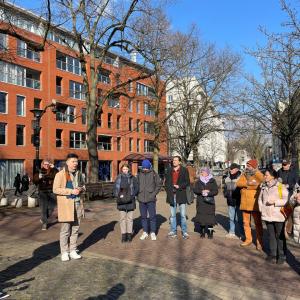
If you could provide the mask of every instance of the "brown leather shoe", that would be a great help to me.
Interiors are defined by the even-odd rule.
[[[245,241],[239,245],[242,247],[246,247],[251,245],[252,243],[252,241]]]

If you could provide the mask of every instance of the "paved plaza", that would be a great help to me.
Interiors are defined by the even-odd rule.
[[[55,221],[47,231],[41,231],[38,208],[0,208],[0,287],[11,295],[10,299],[165,299],[300,299],[300,248],[289,241],[288,262],[282,266],[270,265],[264,261],[265,254],[256,250],[254,244],[246,249],[240,247],[238,239],[225,239],[228,223],[226,202],[222,196],[217,196],[217,218],[218,224],[215,228],[215,239],[202,241],[194,230],[192,219],[195,213],[195,205],[188,206],[188,225],[191,236],[189,240],[182,240],[180,233],[177,240],[167,239],[169,208],[165,202],[165,195],[162,191],[159,196],[157,211],[159,229],[157,241],[146,240],[141,242],[138,237],[142,233],[138,210],[135,211],[134,229],[137,234],[131,244],[122,244],[120,240],[119,214],[113,201],[94,201],[86,204],[86,217],[82,223],[78,245],[84,259],[62,263],[60,260],[58,239],[60,226]]]

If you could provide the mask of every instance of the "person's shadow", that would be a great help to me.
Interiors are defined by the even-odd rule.
[[[78,246],[78,250],[81,252],[85,250],[96,243],[102,239],[106,239],[109,233],[113,231],[114,231],[115,226],[117,223],[117,221],[111,221],[111,222],[101,226],[95,229],[89,236],[84,239],[82,243]]]
[[[32,257],[25,259],[14,264],[8,267],[4,270],[0,271],[0,290],[10,287],[17,287],[24,284],[24,283],[29,282],[35,280],[35,277],[28,279],[20,281],[16,283],[11,282],[11,280],[23,275],[37,267],[41,264],[59,255],[60,251],[59,247],[59,243],[60,242],[57,241],[41,246],[34,250]],[[26,290],[29,286],[28,284],[17,289],[20,290]]]
[[[108,294],[104,294],[93,297],[89,297],[84,300],[116,300],[122,295],[125,293],[125,287],[122,283],[118,283],[118,284],[112,287],[107,293]]]

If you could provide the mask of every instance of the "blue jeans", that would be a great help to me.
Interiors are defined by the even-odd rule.
[[[229,233],[235,234],[235,227],[237,223],[239,226],[239,232],[242,236],[244,234],[243,225],[242,214],[238,206],[228,206],[229,222],[230,227],[229,229]]]
[[[170,206],[171,215],[170,220],[171,227],[171,231],[175,233],[177,232],[177,225],[176,212],[177,210],[176,199],[174,195],[174,206]],[[181,220],[181,229],[183,234],[186,233],[187,233],[186,212],[186,204],[179,204],[179,208]]]
[[[148,221],[147,217],[149,212],[150,226],[150,232],[152,233],[156,233],[156,202],[154,201],[150,201],[152,202],[144,203],[140,202],[139,205],[140,212],[142,221],[143,232],[149,233],[148,228]]]

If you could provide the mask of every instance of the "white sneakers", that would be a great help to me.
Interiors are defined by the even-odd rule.
[[[153,232],[150,234],[151,238],[152,241],[156,241],[157,239],[156,234]]]
[[[75,251],[71,251],[70,254],[66,252],[62,253],[61,256],[61,261],[69,261],[71,259],[75,259],[73,260],[80,259],[83,257],[80,255],[74,250]]]
[[[148,238],[148,234],[145,232],[143,232],[140,238],[140,240],[144,240]]]
[[[233,233],[229,233],[225,235],[226,238],[237,239],[239,238]]]
[[[65,252],[61,254],[61,261],[65,262],[63,261],[69,261],[70,260],[69,255],[67,252]]]
[[[144,240],[147,239],[149,235],[147,234],[149,233],[143,232],[141,236],[140,235],[140,240]],[[150,235],[152,241],[156,241],[157,239],[157,237],[155,233],[153,231]]]

